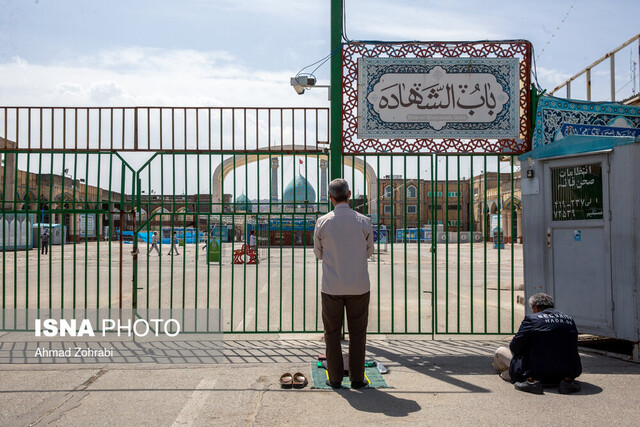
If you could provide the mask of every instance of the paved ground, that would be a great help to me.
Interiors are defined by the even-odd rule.
[[[500,338],[437,340],[375,336],[370,337],[367,355],[384,363],[391,371],[384,377],[392,389],[352,391],[313,390],[308,386],[302,390],[282,390],[277,382],[281,373],[301,371],[309,376],[309,363],[324,347],[319,335],[235,337],[227,335],[222,343],[218,363],[194,365],[180,364],[164,365],[156,364],[0,365],[0,425],[358,425],[406,424],[411,425],[638,425],[640,401],[640,365],[590,353],[582,353],[584,372],[580,379],[583,389],[576,395],[559,395],[556,389],[547,389],[541,397],[520,392],[494,374],[490,365],[493,348],[509,340]],[[15,336],[0,336],[0,343],[16,342]]]
[[[141,244],[137,265],[133,268],[132,245],[118,242],[88,242],[52,247],[49,255],[39,255],[37,250],[2,253],[0,257],[4,266],[0,280],[0,303],[7,308],[41,307],[90,308],[118,307],[121,296],[123,308],[131,307],[134,270],[137,278],[138,308],[206,308],[223,308],[223,330],[232,332],[257,331],[285,332],[322,330],[319,312],[319,291],[322,275],[322,265],[316,259],[311,248],[274,247],[260,250],[260,263],[256,265],[232,265],[232,250],[241,248],[241,243],[223,244],[221,263],[208,263],[201,246],[191,244],[179,248],[180,256],[168,256],[169,245],[164,245],[160,256],[154,251],[149,256],[146,244]],[[381,246],[369,265],[372,288],[369,331],[386,333],[430,333],[435,325],[439,332],[506,332],[517,326],[525,313],[515,299],[523,295],[522,244],[508,245],[502,250],[494,250],[492,244],[438,244],[434,255],[428,244],[396,243]],[[3,326],[0,318],[0,329],[12,329]]]
[[[584,352],[583,391],[575,395],[559,395],[556,389],[548,389],[543,397],[520,393],[494,373],[490,361],[495,348],[509,339],[485,335],[437,336],[437,340],[409,335],[370,335],[367,354],[391,369],[385,378],[392,389],[351,391],[311,390],[282,390],[277,380],[285,372],[310,374],[309,363],[325,350],[320,334],[228,334],[208,350],[212,335],[196,341],[172,340],[145,349],[133,342],[118,343],[120,357],[104,363],[25,364],[23,358],[37,346],[33,333],[0,332],[0,425],[359,425],[363,424],[452,425],[593,425],[602,424],[637,425],[640,417],[640,365]],[[370,265],[372,284],[370,330],[383,332],[450,331],[483,333],[516,329],[523,315],[523,306],[514,302],[522,293],[522,245],[498,251],[480,244],[440,246],[433,258],[428,245],[400,244],[381,252]],[[203,253],[191,245],[177,257],[142,253],[138,265],[139,302],[144,307],[191,307],[222,306],[224,330],[246,331],[319,329],[316,301],[320,274],[311,250],[284,248],[262,255],[260,265],[231,265],[231,247],[224,246],[222,264],[208,264]],[[118,242],[100,244],[53,247],[50,257],[39,256],[36,251],[3,254],[2,301],[8,307],[60,307],[117,307],[120,281],[124,307],[131,306],[132,246],[121,248]],[[13,316],[0,319],[8,330]]]

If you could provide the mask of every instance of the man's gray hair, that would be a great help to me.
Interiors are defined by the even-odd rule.
[[[328,190],[329,195],[337,202],[343,202],[348,200],[349,194],[349,187],[348,183],[345,179],[339,178],[335,179],[329,183]]]
[[[531,307],[537,307],[542,310],[549,308],[554,308],[554,302],[553,298],[549,295],[544,293],[536,293],[529,298],[529,303]]]

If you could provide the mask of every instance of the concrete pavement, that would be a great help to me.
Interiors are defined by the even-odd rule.
[[[8,364],[0,365],[0,425],[9,425],[364,425],[404,424],[412,425],[637,425],[640,418],[640,365],[592,353],[581,352],[584,372],[580,379],[582,392],[572,395],[559,395],[557,388],[545,389],[545,394],[540,396],[519,392],[496,375],[491,366],[493,350],[510,339],[499,337],[440,337],[436,339],[408,336],[369,336],[367,356],[382,362],[390,369],[384,378],[393,389],[333,390],[311,390],[311,383],[303,390],[282,390],[278,381],[282,373],[299,371],[310,377],[309,364],[325,348],[319,334],[309,335],[285,335],[225,336],[220,348],[220,356],[215,364],[46,364],[38,365]],[[4,345],[17,341],[8,334],[0,337],[0,342]]]

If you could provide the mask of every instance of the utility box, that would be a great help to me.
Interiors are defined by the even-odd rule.
[[[32,224],[32,235],[33,247],[40,248],[41,234],[45,228],[49,230],[49,245],[57,245],[66,244],[67,226],[60,224],[52,224],[42,223],[38,224]]]
[[[502,228],[496,228],[498,227],[492,229],[493,247],[495,249],[504,249],[504,234]]]
[[[209,239],[207,247],[207,259],[208,263],[217,262],[221,261],[220,260],[220,242],[216,239]]]
[[[640,335],[640,139],[631,137],[618,138],[577,136],[571,135],[563,138],[561,148],[536,149],[520,157],[523,211],[523,236],[525,296],[544,291],[554,297],[557,308],[574,318],[580,332],[636,342],[634,358],[638,359],[638,345]]]
[[[4,250],[9,251],[28,249],[32,249],[32,225],[35,220],[35,214],[30,214],[1,213],[0,216],[0,251]]]

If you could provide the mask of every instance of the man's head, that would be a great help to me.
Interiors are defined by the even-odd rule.
[[[334,205],[340,203],[348,201],[351,194],[348,183],[347,181],[341,178],[339,178],[330,182],[328,187],[328,191],[330,198]]]
[[[544,293],[536,293],[529,298],[529,303],[532,308],[533,312],[536,313],[544,310],[550,308],[554,308],[554,302],[553,298],[549,295]]]

